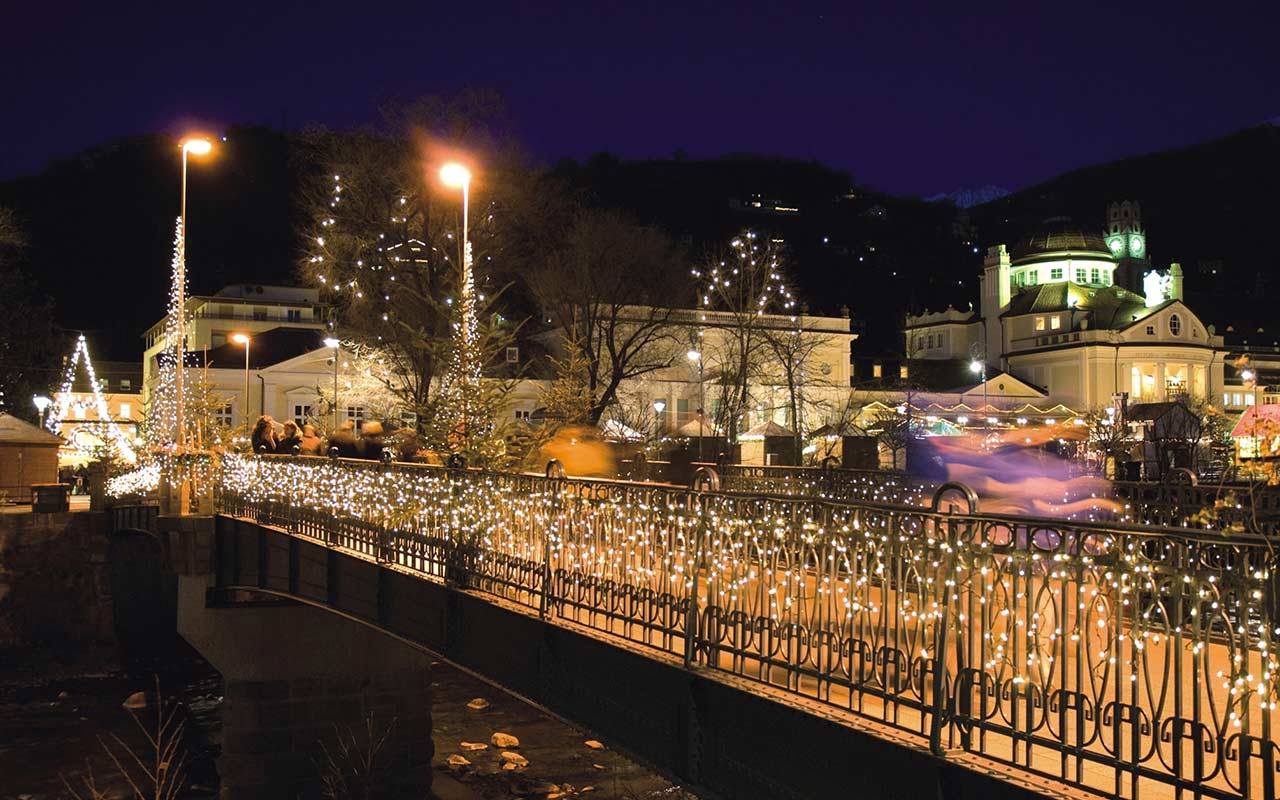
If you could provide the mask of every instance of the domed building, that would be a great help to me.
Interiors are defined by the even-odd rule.
[[[1221,337],[1216,337],[1183,302],[1183,272],[1176,262],[1163,272],[1151,268],[1137,204],[1116,202],[1109,207],[1107,228],[1094,230],[1064,217],[1051,217],[1011,248],[1003,244],[988,248],[981,280],[980,309],[966,313],[950,308],[943,312],[911,316],[905,321],[908,359],[973,361],[980,366],[976,372],[990,376],[1006,374],[1043,391],[1050,400],[1080,411],[1112,405],[1120,397],[1131,403],[1163,401],[1183,394],[1206,399],[1218,395],[1213,378],[1221,376]]]

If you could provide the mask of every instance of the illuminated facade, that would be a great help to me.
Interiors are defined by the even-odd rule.
[[[1158,402],[1184,395],[1210,400],[1221,395],[1222,340],[1183,303],[1183,271],[1176,262],[1164,271],[1152,269],[1137,204],[1111,204],[1104,231],[1087,230],[1062,217],[1048,219],[1034,233],[1011,248],[1003,244],[988,248],[981,280],[980,308],[975,312],[948,311],[907,317],[906,345],[909,358],[926,360],[971,359],[984,364],[989,372],[1003,371],[1044,390],[1053,402],[1084,410],[1111,405],[1122,395],[1130,402]]]

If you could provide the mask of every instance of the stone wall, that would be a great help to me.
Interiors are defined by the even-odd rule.
[[[51,652],[82,653],[87,647],[112,645],[114,641],[107,515],[80,512],[51,514],[0,513],[0,650],[35,646]]]

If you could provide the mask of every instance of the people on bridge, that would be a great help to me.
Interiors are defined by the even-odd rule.
[[[278,454],[293,455],[295,446],[301,449],[302,438],[297,424],[292,420],[287,420],[283,426],[283,434],[276,444],[274,452]]]
[[[251,434],[250,441],[252,453],[276,453],[276,439],[273,419],[267,415],[263,415],[257,420]]]
[[[341,423],[337,430],[328,437],[328,448],[337,448],[337,456],[341,458],[360,458],[360,444],[356,437],[354,420],[348,419]]]
[[[309,424],[305,424],[302,429],[300,444],[301,455],[323,456],[325,447],[324,442],[317,434],[314,425]]]
[[[385,445],[383,425],[376,420],[367,422],[363,426],[361,432],[361,438],[359,442],[359,458],[371,460],[380,460]]]

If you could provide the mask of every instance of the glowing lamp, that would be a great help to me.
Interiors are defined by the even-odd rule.
[[[328,337],[323,340],[323,343],[326,347],[336,349],[340,346],[340,340],[336,338]]]
[[[461,188],[465,187],[470,183],[471,177],[470,171],[462,164],[455,162],[449,162],[442,167],[439,173],[442,183],[452,188]]]
[[[232,341],[238,344],[247,346],[251,340],[250,336],[244,333],[236,333],[231,336]]]
[[[192,138],[185,140],[182,144],[182,149],[187,153],[198,156],[205,155],[211,152],[212,148],[212,144],[208,139],[202,138]]]
[[[35,395],[33,398],[33,403],[40,414],[43,414],[53,402],[51,398],[43,395]]]
[[[658,400],[653,402],[653,407],[656,413],[661,414],[665,410],[666,404],[664,400]]]
[[[1254,381],[1256,377],[1256,373],[1250,369],[1246,369],[1240,372],[1241,379],[1245,382],[1249,382]]]
[[[699,351],[693,350],[689,350],[686,355],[689,361],[693,362],[697,362],[701,359],[701,355]]]
[[[975,360],[971,361],[969,365],[970,370],[975,374],[979,374],[982,372],[983,366],[982,362]]]

